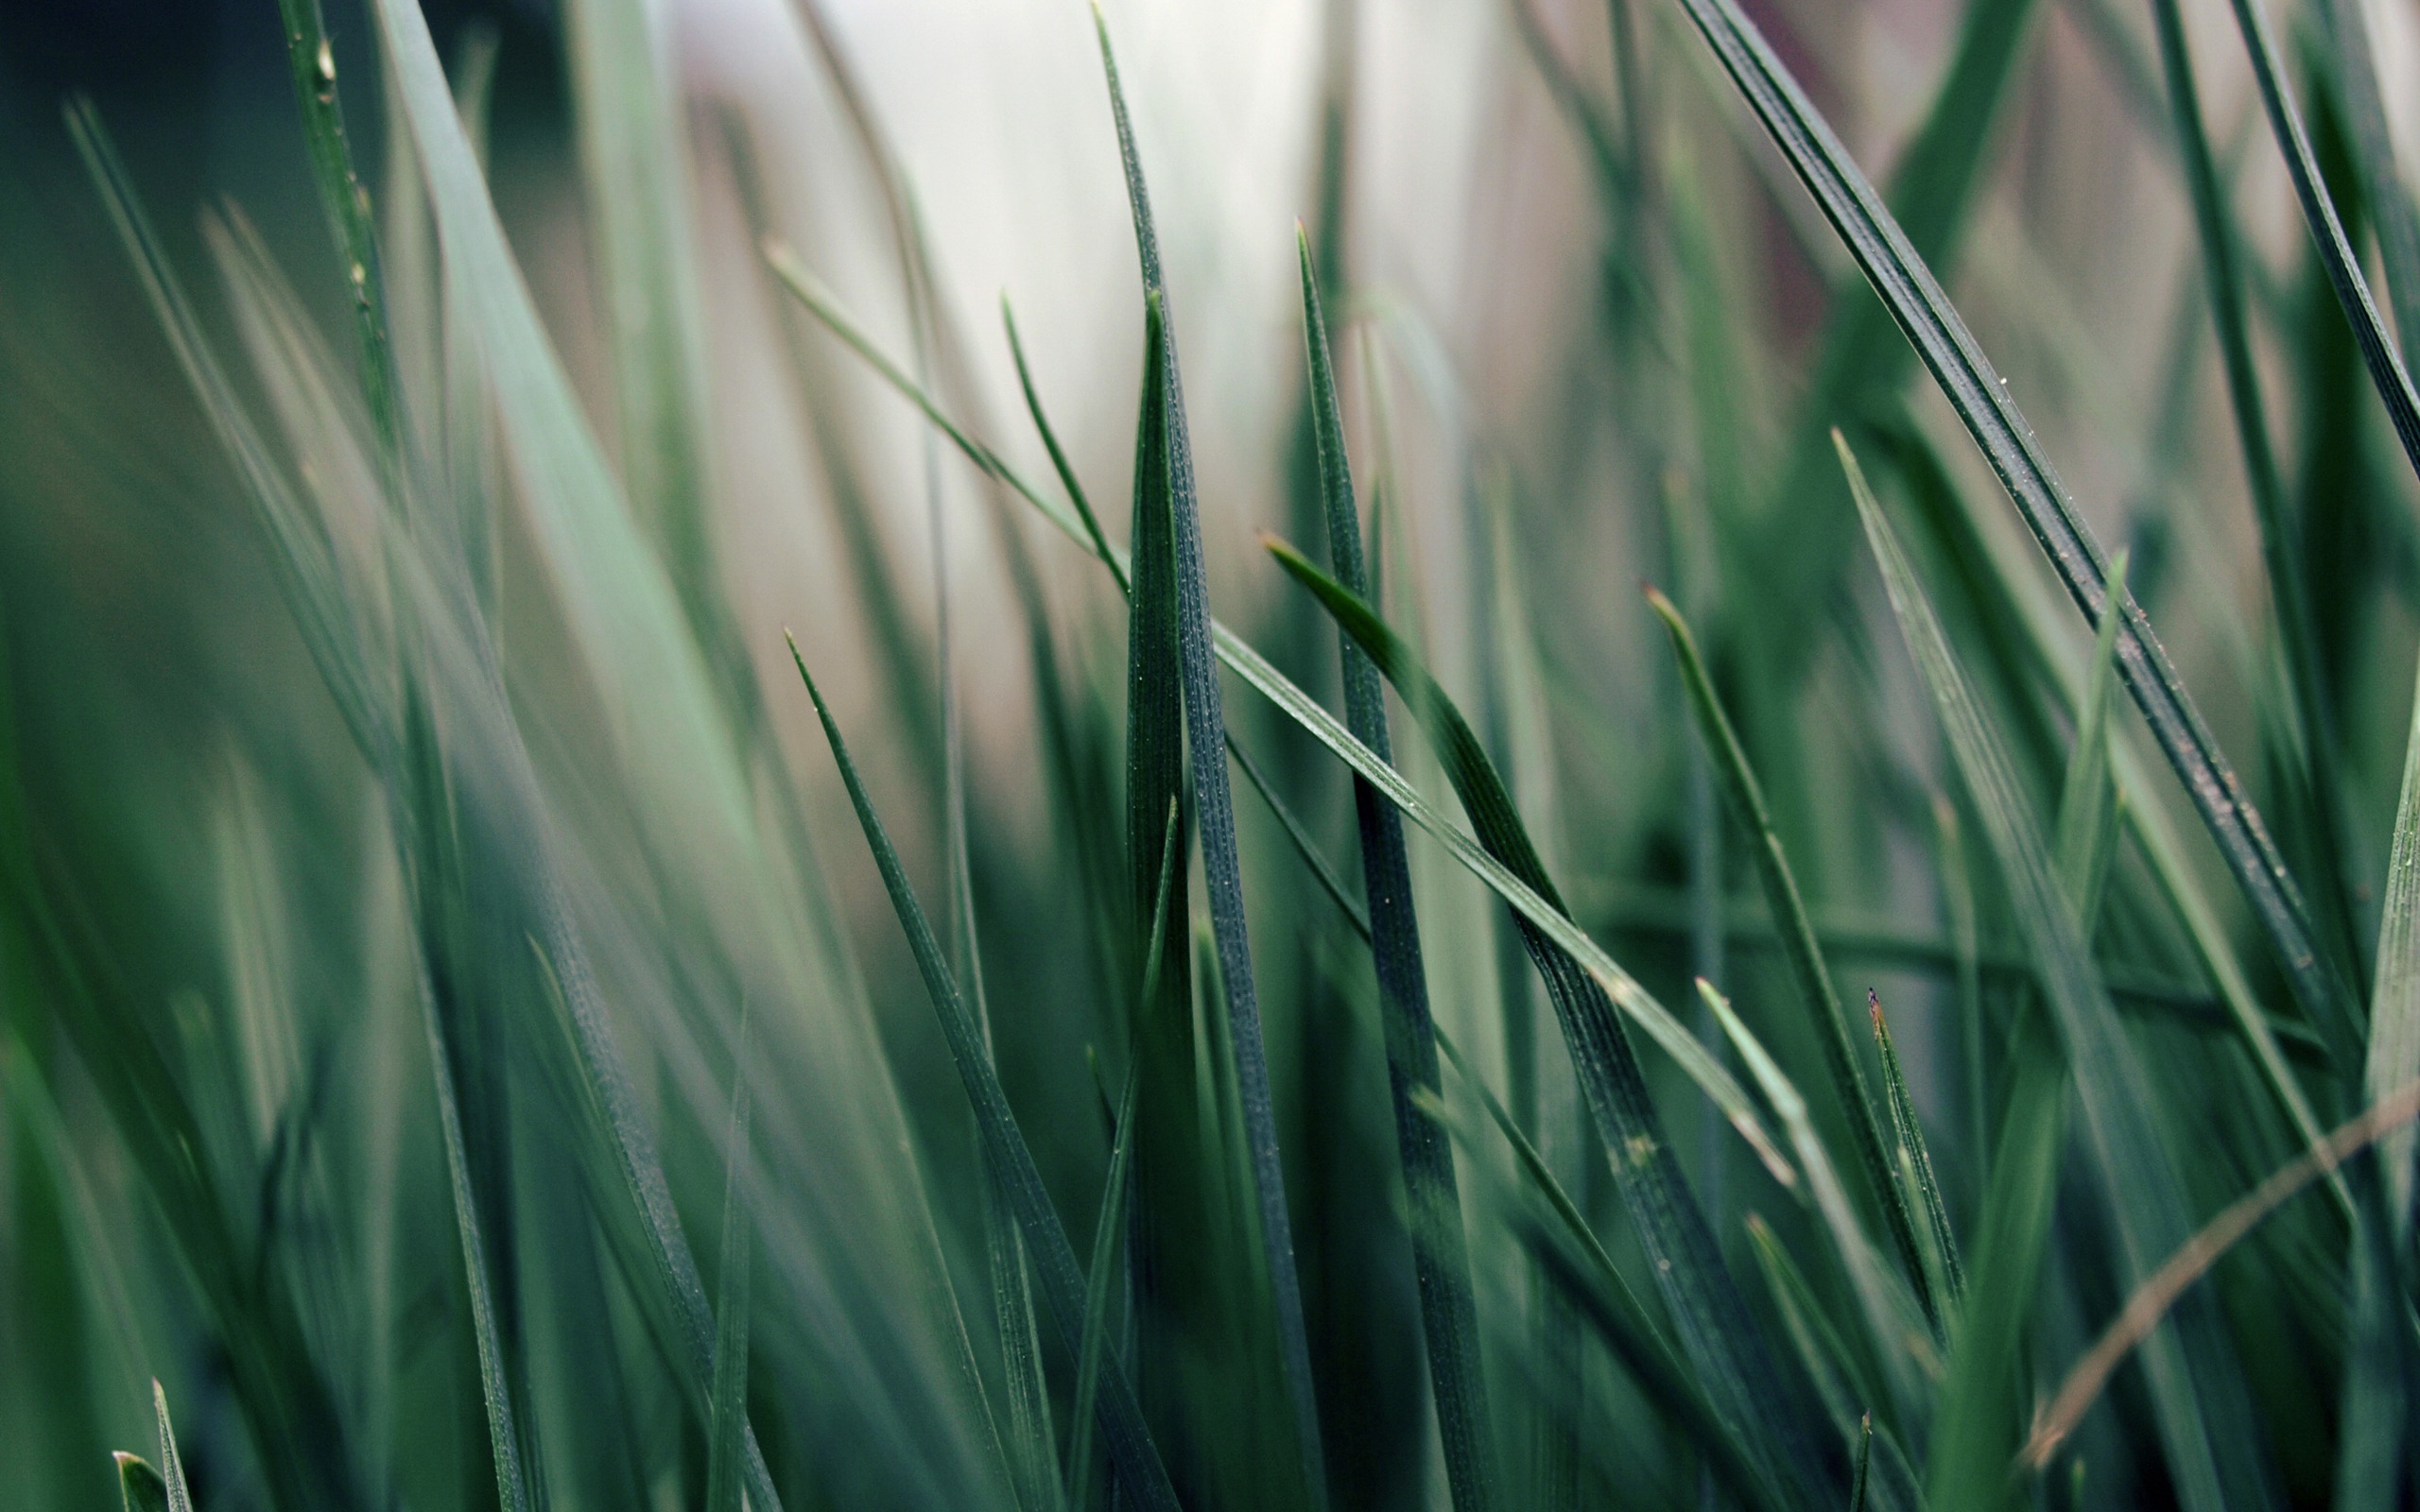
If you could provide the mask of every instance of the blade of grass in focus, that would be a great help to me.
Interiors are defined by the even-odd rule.
[[[1437,1093],[1441,1078],[1401,818],[1365,782],[1355,781],[1355,795],[1374,966],[1380,984],[1395,1124],[1438,1424],[1457,1512],[1481,1512],[1495,1503],[1494,1443],[1460,1198],[1447,1138],[1412,1101],[1416,1088]],[[1307,235],[1298,225],[1297,236],[1315,451],[1330,555],[1340,581],[1356,593],[1367,591],[1364,556],[1320,291]],[[1391,756],[1383,696],[1376,670],[1345,632],[1339,630],[1348,729],[1384,761]]]

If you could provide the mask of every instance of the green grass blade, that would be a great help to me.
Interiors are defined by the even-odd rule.
[[[1928,1242],[1925,1253],[1927,1268],[1936,1271],[1935,1289],[1953,1307],[1962,1301],[1966,1283],[1960,1253],[1929,1151],[1876,992],[1869,988],[1868,1004],[1896,1143],[1893,1156],[1897,1171],[1902,1171],[1914,1186],[1913,1203],[1926,1214]]]
[[[1722,1262],[1650,1100],[1635,1054],[1601,982],[1548,934],[1523,918],[1523,944],[1546,982],[1595,1125],[1613,1160],[1617,1183],[1694,1366],[1718,1409],[1795,1484],[1810,1493],[1826,1470],[1805,1439],[1798,1408],[1775,1369],[1771,1351]],[[1270,540],[1269,548],[1286,569],[1312,592],[1397,690],[1422,725],[1487,850],[1556,913],[1568,917],[1498,776],[1467,723],[1401,639],[1357,598],[1285,544]],[[1694,1038],[1658,1006],[1657,1012],[1712,1077],[1729,1080]]]
[[[708,1441],[706,1512],[742,1512],[749,1418],[747,1408],[751,1310],[750,1295],[753,1235],[751,1169],[753,1161],[749,1134],[751,1066],[748,1013],[744,1002],[740,1010],[725,1168],[722,1223],[717,1263],[717,1328]]]
[[[291,76],[303,120],[306,146],[320,198],[340,259],[354,318],[361,391],[375,430],[391,498],[400,504],[405,438],[399,378],[391,344],[384,284],[369,192],[357,177],[344,126],[336,63],[320,0],[279,0]]]
[[[152,1393],[161,1448],[161,1464],[159,1478],[163,1482],[169,1512],[194,1512],[194,1505],[184,1473],[164,1390],[156,1379],[152,1383]]]
[[[2060,888],[2038,824],[1996,732],[1992,730],[1906,557],[1844,440],[1839,453],[1904,637],[1929,691],[1965,785],[1973,798],[2020,926],[2033,951],[2075,1083],[2083,1124],[2118,1243],[2119,1272],[2130,1280],[2145,1275],[2188,1233],[2184,1197],[2154,1127],[2155,1094],[2090,962],[2072,906]],[[2272,1492],[2257,1441],[2243,1427],[2250,1415],[2241,1377],[2211,1314],[2205,1311],[2152,1338],[2144,1354],[2153,1412],[2181,1502],[2190,1509],[2266,1503]]]
[[[2111,762],[2110,706],[2114,689],[2117,614],[2111,610],[2122,593],[2128,562],[2122,549],[2110,563],[2111,606],[2104,606],[2090,663],[2076,737],[2063,781],[2052,842],[2053,860],[2065,894],[2089,939],[2118,834],[2118,799]]]
[[[2379,76],[2364,9],[2351,0],[2330,0],[2317,8],[2322,39],[2333,54],[2333,68],[2316,71],[2337,91],[2350,132],[2398,335],[2406,349],[2420,338],[2420,215],[2398,172],[2394,143],[2381,94]]]
[[[980,1033],[954,982],[942,952],[837,727],[793,641],[791,649],[909,945],[977,1119],[987,1153],[1003,1177],[1016,1218],[1039,1271],[1045,1299],[1064,1348],[1080,1350],[1086,1287],[1057,1213],[983,1047]],[[1128,1492],[1154,1510],[1175,1508],[1174,1491],[1122,1369],[1104,1361],[1097,1418],[1100,1433]]]
[[[2319,260],[2352,332],[2364,365],[2411,465],[2420,472],[2420,397],[2394,343],[2388,335],[2324,179],[2260,0],[2230,0],[2253,70],[2256,83]]]
[[[169,1503],[167,1487],[158,1471],[139,1456],[119,1451],[113,1457],[117,1470],[124,1512],[168,1512]]]
[[[1120,150],[1146,297],[1159,301],[1162,330],[1159,351],[1162,466],[1173,530],[1175,603],[1183,670],[1184,708],[1205,888],[1225,997],[1227,1026],[1287,1388],[1290,1396],[1307,1492],[1315,1503],[1325,1504],[1326,1474],[1299,1280],[1275,1127],[1275,1110],[1251,956],[1232,800],[1223,753],[1226,731],[1213,639],[1195,479],[1175,336],[1145,180],[1104,19],[1096,5],[1095,22]],[[1137,606],[1147,600],[1138,581]]]
[[[1919,252],[1829,127],[1735,0],[1682,0],[1690,17],[1834,228],[1999,476],[2073,601],[2084,614],[2097,617],[2105,595],[2101,552],[2011,396]],[[2138,606],[2128,597],[2118,652],[2130,690],[2247,897],[2301,1003],[2315,1019],[2345,1011],[2346,989],[2318,948],[2308,906]]]
[[[1374,965],[1379,982],[1397,1135],[1435,1404],[1452,1496],[1458,1512],[1481,1512],[1495,1502],[1494,1447],[1468,1255],[1449,1142],[1412,1100],[1415,1087],[1437,1092],[1441,1078],[1401,816],[1357,778],[1355,792]],[[1320,292],[1308,236],[1297,226],[1315,453],[1330,552],[1339,581],[1358,594],[1368,589],[1361,537]],[[1375,668],[1340,628],[1339,635],[1348,729],[1382,759],[1391,759],[1383,692]]]
[[[1814,1127],[1805,1098],[1770,1053],[1738,1018],[1727,998],[1699,978],[1699,993],[1779,1117],[1806,1177],[1806,1187],[1863,1315],[1864,1334],[1881,1363],[1889,1401],[1903,1421],[1912,1413],[1920,1394],[1910,1355],[1911,1348],[1925,1338],[1928,1323],[1909,1289],[1883,1266],[1847,1198],[1824,1143]]]
[[[1718,697],[1688,625],[1666,596],[1651,587],[1647,595],[1672,645],[1699,736],[1720,777],[1726,802],[1735,820],[1754,837],[1751,849],[1762,890],[1782,936],[1785,956],[1805,1009],[1817,1025],[1833,1092],[1849,1125],[1871,1196],[1881,1207],[1892,1242],[1926,1312],[1939,1329],[1949,1300],[1935,1296],[1922,1261],[1912,1214],[1896,1180],[1874,1103],[1860,1069],[1845,1012],[1754,772]]]
[[[2411,733],[2408,739],[2381,910],[2363,1091],[2371,1102],[2420,1077],[2420,706],[2415,706]],[[2392,1215],[2394,1238],[2398,1250],[2411,1232],[2415,1154],[2420,1154],[2420,1137],[2407,1126],[2388,1134],[2379,1144],[2379,1160],[2387,1212]]]

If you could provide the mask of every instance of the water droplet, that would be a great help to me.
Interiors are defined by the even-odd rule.
[[[356,261],[351,266],[351,279],[357,290],[366,286],[366,268],[362,264]]]
[[[318,49],[317,63],[320,78],[327,83],[333,84],[336,78],[336,65],[331,47],[327,40],[322,39]]]

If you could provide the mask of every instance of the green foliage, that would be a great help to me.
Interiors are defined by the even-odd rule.
[[[1457,97],[1413,51],[1446,13],[1332,5],[1290,280],[1199,111],[1219,58],[1135,26],[1122,77],[1100,12],[1037,23],[1020,107],[1081,121],[1080,194],[960,193],[948,58],[799,0],[801,121],[699,89],[693,17],[651,0],[573,0],[546,61],[523,23],[440,39],[417,0],[262,8],[274,107],[146,108],[102,79],[0,170],[0,1511],[887,1507],[2033,1508],[2094,1505],[2388,1508],[2410,1497],[2420,1054],[2419,411],[2399,345],[2420,321],[2420,234],[2364,6],[2316,0],[2282,52],[2262,0],[2230,0],[2260,106],[2233,142],[2206,112],[2184,7],[2069,6],[2088,51],[2052,45],[2033,0],[1979,0],[1832,48],[1833,14],[1705,1],[1449,8],[1456,69],[1545,90],[1565,142]],[[985,338],[955,316],[1004,247],[1061,274]],[[1095,224],[1116,153],[1133,272],[1101,278]],[[1405,177],[1482,191],[1465,224],[1425,225]],[[1377,139],[1404,96],[1461,140]],[[1900,99],[1911,35],[1940,41],[1921,98]],[[1603,214],[1538,217],[1581,184]]]

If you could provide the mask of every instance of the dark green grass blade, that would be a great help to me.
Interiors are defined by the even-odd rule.
[[[1860,170],[1735,0],[1681,0],[1690,16],[1838,233],[1996,471],[2076,605],[2097,618],[2105,593],[2101,552],[2016,406],[1930,270]],[[2347,989],[2319,950],[2308,908],[2263,826],[2136,604],[2128,597],[2119,649],[2120,664],[2131,691],[2257,917],[2301,1005],[2317,1019],[2346,1012]]]
[[[2283,651],[2302,767],[2304,821],[2313,834],[2338,839],[2342,817],[2335,722],[2308,597],[2308,582],[2284,483],[2270,437],[2238,262],[2241,253],[2226,206],[2222,180],[2204,130],[2179,0],[2152,0],[2170,113],[2202,250],[2204,284],[2210,304]],[[2357,976],[2358,946],[2342,865],[2329,867],[2315,884],[2328,931],[2323,941],[2336,952],[2340,970]],[[2326,848],[2351,860],[2352,849],[2340,842]]]
[[[399,502],[405,431],[401,414],[400,385],[390,341],[384,284],[370,196],[357,177],[344,126],[336,64],[320,0],[279,0],[291,76],[303,120],[305,143],[320,201],[340,259],[352,310],[362,394],[374,427],[392,498]]]
[[[810,695],[872,851],[908,941],[976,1116],[987,1153],[1002,1175],[1015,1214],[1039,1273],[1045,1299],[1063,1344],[1072,1353],[1080,1349],[1085,1300],[1084,1279],[981,1041],[980,1034],[949,971],[946,960],[832,716],[792,641],[793,658]],[[1097,1418],[1100,1433],[1128,1493],[1153,1509],[1173,1509],[1177,1504],[1166,1469],[1121,1368],[1104,1361]]]
[[[1112,1151],[1091,1253],[1074,1404],[1068,1505],[1076,1512],[1085,1512],[1091,1502],[1093,1420],[1106,1340],[1116,1238],[1124,1224],[1139,1074],[1131,1064],[1115,1112]],[[1156,1001],[1165,956],[1168,919],[1178,868],[1184,853],[1180,806],[1172,800],[1160,851],[1161,868],[1137,1005],[1138,1013]]]
[[[1579,927],[1421,795],[1392,765],[1379,759],[1335,717],[1228,627],[1213,619],[1212,631],[1219,660],[1443,845],[1522,918],[1577,960],[1624,1012],[1654,1040],[1721,1109],[1726,1119],[1779,1183],[1789,1186],[1795,1176],[1739,1084],[1705,1050],[1693,1034]],[[1050,498],[948,416],[926,390],[878,349],[786,248],[768,248],[767,258],[791,292],[975,463],[1025,499],[1070,540],[1095,552],[1121,583],[1131,580],[1131,561],[1070,507]],[[1228,748],[1250,772],[1252,760],[1231,738]],[[1343,897],[1331,870],[1325,875],[1332,891]],[[1358,916],[1358,906],[1346,902],[1346,913]]]
[[[717,1321],[705,1512],[742,1512],[748,1425],[747,1399],[751,1310],[750,1289],[753,1242],[750,1131],[750,1055],[748,1012],[744,1003],[740,1011],[726,1160],[721,1234],[718,1247]]]
[[[1634,1051],[1604,988],[1572,955],[1525,918],[1521,922],[1524,944],[1547,985],[1595,1125],[1612,1157],[1617,1183],[1691,1362],[1719,1413],[1755,1446],[1754,1452],[1801,1494],[1814,1497],[1840,1470],[1824,1463],[1806,1437],[1800,1404],[1777,1372],[1774,1357],[1722,1262],[1710,1229],[1690,1193],[1648,1092]],[[1469,726],[1404,643],[1357,597],[1289,548],[1271,541],[1269,547],[1289,573],[1310,589],[1395,688],[1420,721],[1486,849],[1556,912],[1568,917],[1494,767]]]
[[[1105,24],[1096,7],[1095,21],[1120,149],[1146,295],[1160,301],[1165,467],[1176,565],[1174,589],[1195,811],[1213,931],[1224,985],[1228,1030],[1287,1386],[1292,1401],[1306,1486],[1314,1501],[1324,1503],[1326,1481],[1314,1385],[1275,1125],[1275,1111],[1249,945],[1234,815],[1223,752],[1226,734],[1214,646],[1195,481],[1175,338],[1147,189]],[[1146,602],[1138,582],[1137,604]]]
[[[117,1470],[124,1512],[168,1512],[169,1502],[166,1485],[157,1470],[137,1455],[122,1452],[113,1456]]]
[[[1843,441],[1841,459],[1904,636],[1931,695],[1959,769],[1976,804],[2021,929],[2037,956],[2048,1000],[2073,1075],[2087,1145],[2094,1157],[2127,1282],[2145,1277],[2190,1233],[2184,1198],[2153,1125],[2157,1097],[2089,961],[2074,909],[2060,888],[2037,822],[1997,734],[1992,730],[1906,557]],[[2199,1314],[2174,1314],[2175,1327],[2152,1337],[2142,1357],[2163,1447],[2183,1504],[2191,1509],[2266,1504],[2272,1493],[2238,1369],[2207,1307]]]
[[[182,1462],[164,1390],[156,1379],[152,1383],[152,1394],[160,1440],[161,1457],[159,1479],[163,1482],[169,1512],[194,1512],[194,1506]]]
[[[2325,86],[2335,89],[2348,123],[2396,329],[2405,350],[2420,337],[2420,215],[2399,175],[2366,14],[2357,0],[2327,0],[2316,8],[2324,42],[2332,54],[2333,68],[2320,70]]]
[[[1392,1098],[1432,1386],[1449,1484],[1458,1512],[1479,1512],[1495,1503],[1494,1445],[1466,1243],[1450,1145],[1444,1133],[1414,1104],[1414,1087],[1437,1092],[1441,1077],[1401,817],[1364,780],[1354,784],[1374,965],[1380,988]],[[1297,228],[1315,451],[1331,557],[1339,580],[1357,594],[1367,590],[1361,538],[1320,293],[1308,238]],[[1340,628],[1339,635],[1348,729],[1382,759],[1392,760],[1381,682],[1367,657]]]
[[[1892,1241],[1930,1320],[1938,1330],[1945,1314],[1945,1299],[1934,1296],[1919,1250],[1912,1214],[1894,1177],[1887,1144],[1854,1047],[1845,1012],[1754,772],[1718,697],[1689,627],[1666,595],[1651,587],[1647,596],[1670,639],[1700,738],[1719,775],[1731,816],[1754,837],[1751,846],[1759,882],[1782,937],[1785,957],[1806,1012],[1817,1023],[1833,1091],[1849,1125],[1871,1196],[1881,1206]]]
[[[1913,1179],[1916,1202],[1926,1216],[1929,1243],[1925,1256],[1928,1269],[1938,1269],[1936,1286],[1953,1308],[1962,1299],[1965,1284],[1962,1263],[1930,1155],[1876,992],[1869,990],[1868,1001],[1872,1028],[1879,1055],[1885,1090],[1896,1141],[1894,1159],[1896,1168]]]
[[[2360,266],[2325,181],[2260,0],[2230,0],[2263,105],[2285,163],[2316,252],[2409,462],[2420,472],[2420,400],[2399,353],[2385,331]]]

